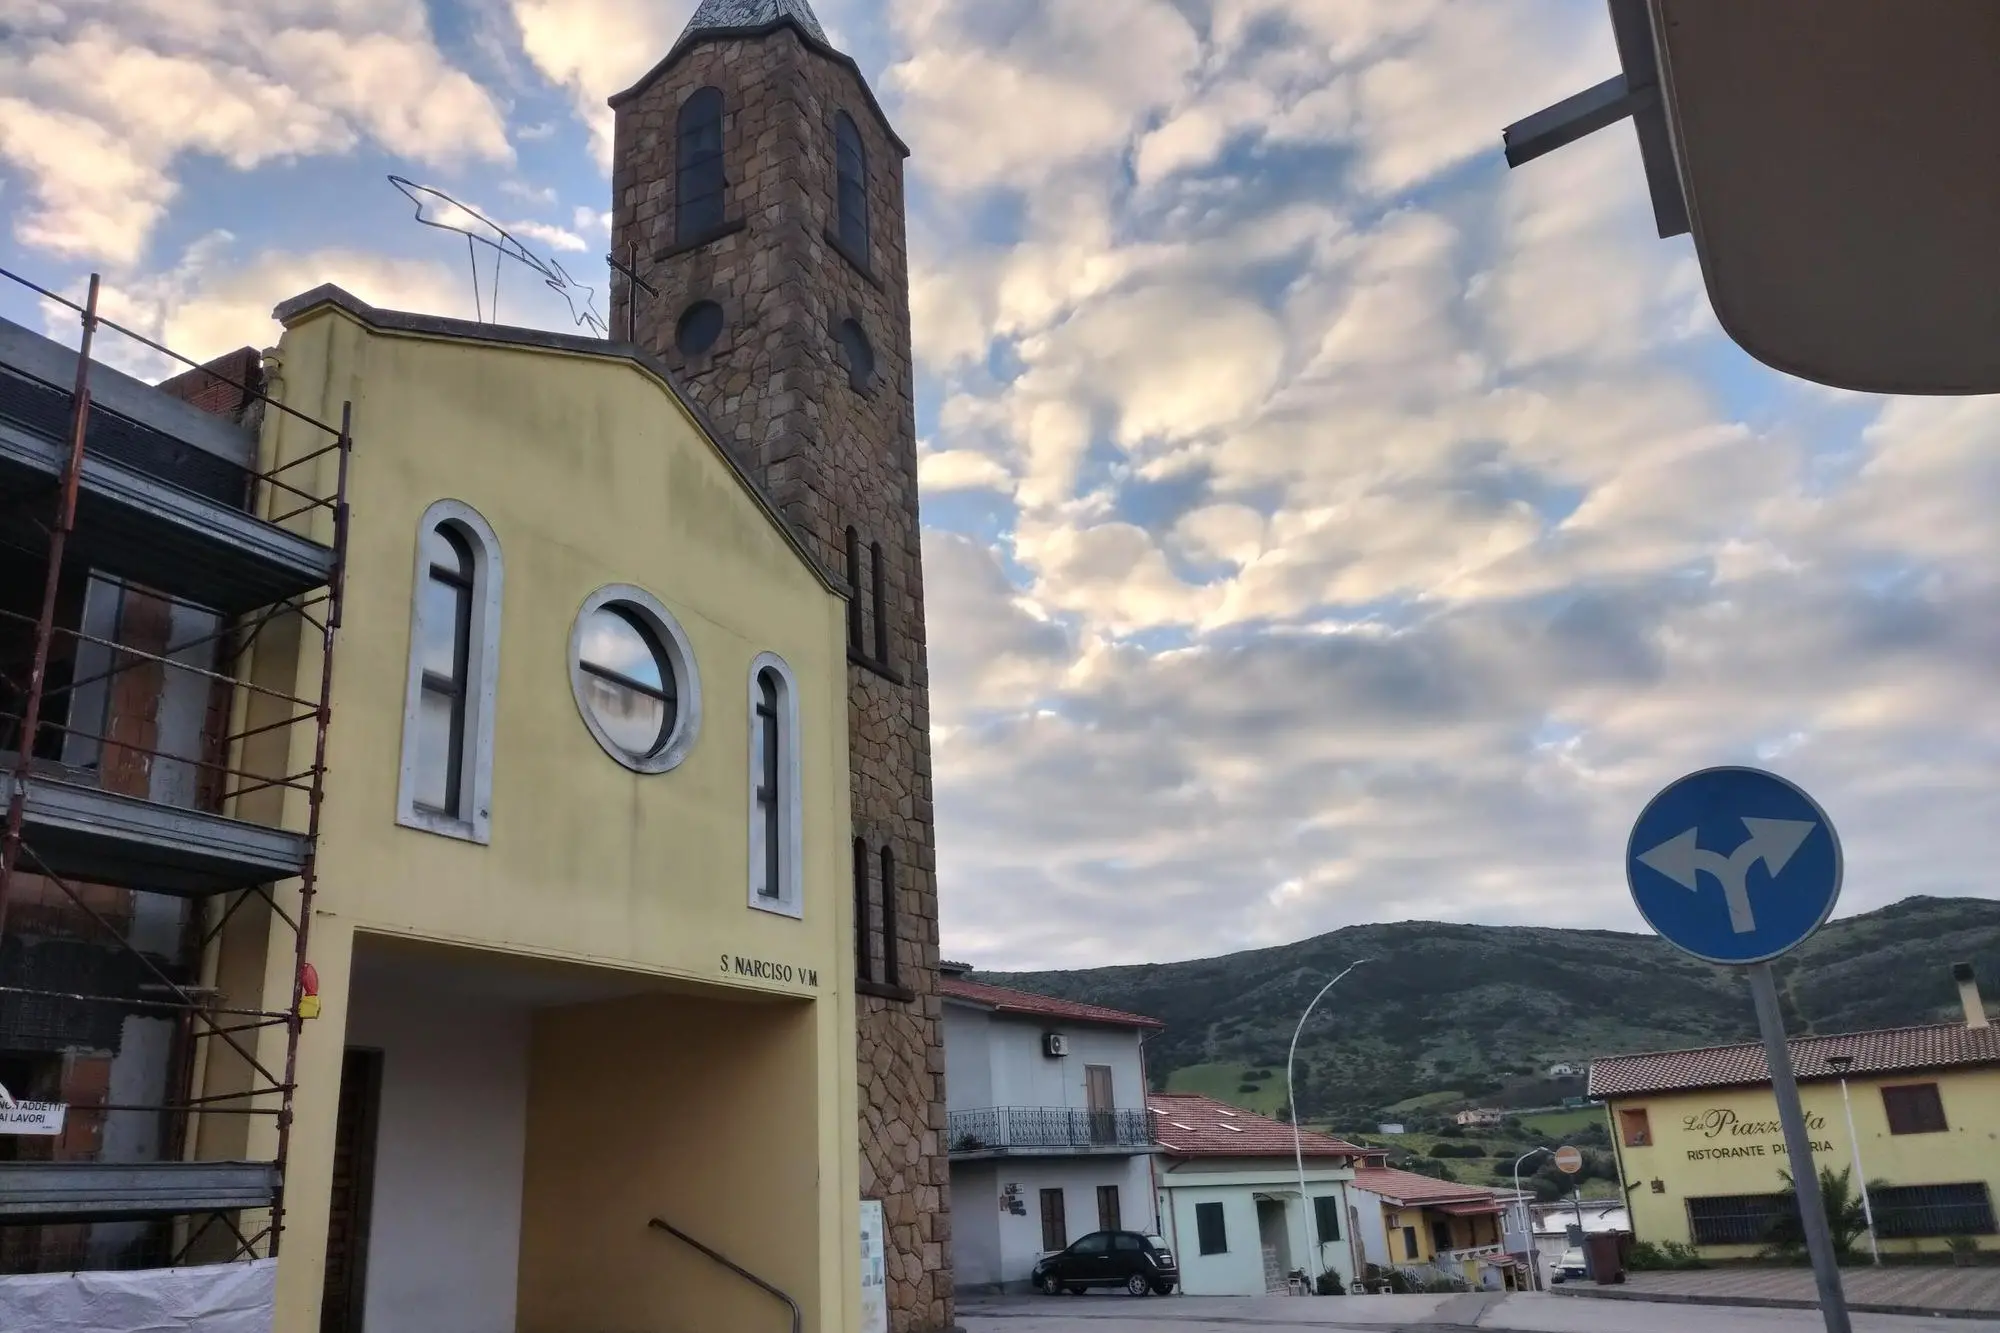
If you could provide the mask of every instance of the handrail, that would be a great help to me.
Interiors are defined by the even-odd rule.
[[[791,1333],[802,1333],[803,1319],[801,1307],[793,1298],[779,1288],[739,1265],[725,1256],[666,1221],[656,1217],[649,1220],[649,1227],[666,1232],[741,1278],[783,1302],[791,1312]]]

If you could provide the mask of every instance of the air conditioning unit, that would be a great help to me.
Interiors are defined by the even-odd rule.
[[[1051,1032],[1044,1034],[1043,1040],[1045,1055],[1052,1058],[1066,1057],[1069,1053],[1069,1045],[1067,1034]]]

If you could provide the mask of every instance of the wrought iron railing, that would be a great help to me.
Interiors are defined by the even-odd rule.
[[[948,1148],[953,1154],[1024,1149],[1143,1149],[1153,1145],[1148,1113],[1137,1110],[1094,1110],[1053,1107],[998,1107],[950,1112],[948,1119]]]

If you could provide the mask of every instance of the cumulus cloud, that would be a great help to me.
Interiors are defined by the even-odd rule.
[[[1687,241],[1657,241],[1629,127],[1615,127],[1513,173],[1499,164],[1499,127],[1616,69],[1604,11],[1571,0],[897,0],[827,6],[910,143],[910,249],[945,950],[993,966],[1148,960],[1277,942],[1359,920],[1417,917],[1635,927],[1617,868],[1628,821],[1664,780],[1710,762],[1770,763],[1816,791],[1846,837],[1851,908],[1919,892],[1977,892],[1999,848],[2000,726],[1983,706],[2000,627],[1999,416],[1985,401],[1889,401],[1792,385],[1731,349],[1714,326]],[[0,66],[0,151],[22,183],[5,197],[18,236],[62,253],[124,255],[180,208],[175,163],[199,153],[240,171],[373,145],[429,163],[505,160],[498,101],[452,69],[415,0],[284,0],[257,31],[332,35],[365,60],[319,72],[330,38],[290,38],[238,54],[239,0],[137,0],[115,38],[102,0],[24,18]],[[462,269],[253,234],[201,241],[160,273],[116,275],[106,308],[200,356],[270,339],[273,302],[326,280],[388,306],[472,314]],[[694,0],[481,0],[482,42],[522,103],[566,97],[604,167],[613,94],[669,50]],[[604,243],[607,203],[538,161],[518,234],[565,254]],[[76,74],[83,51],[155,93],[147,113]]]
[[[440,55],[420,0],[302,0],[275,6],[234,1],[79,0],[62,6],[21,6],[7,18],[8,34],[0,62],[0,156],[23,176],[33,203],[14,214],[14,234],[24,244],[58,256],[133,267],[178,191],[177,169],[191,154],[216,157],[239,171],[304,156],[345,153],[365,141],[413,161],[441,165],[512,157],[499,110],[487,92]]]
[[[282,330],[271,314],[277,303],[323,284],[339,285],[372,305],[468,319],[474,315],[470,286],[463,274],[442,264],[394,258],[361,250],[334,248],[298,253],[272,249],[246,251],[230,233],[214,233],[193,244],[172,268],[103,284],[99,305],[104,316],[198,363],[244,346],[274,346]],[[95,353],[130,373],[157,380],[187,367],[112,332],[99,339]],[[75,319],[70,312],[52,309],[45,313],[50,336],[74,338]]]
[[[929,594],[961,632],[1041,634],[1032,667],[997,685],[984,652],[934,651],[940,838],[948,949],[993,965],[1141,960],[1273,942],[1356,920],[1409,917],[1635,926],[1617,881],[1621,837],[1646,796],[1679,771],[1725,760],[1774,763],[1823,794],[1848,833],[1856,907],[1916,892],[1983,891],[1994,729],[1952,726],[1987,670],[1992,524],[1998,420],[1979,404],[1854,402],[1791,388],[1721,345],[1685,242],[1656,241],[1630,131],[1614,128],[1516,174],[1496,171],[1499,126],[1615,69],[1607,23],[1572,6],[1229,0],[1193,21],[1193,51],[1147,36],[1148,10],[1125,9],[1130,49],[1080,31],[1067,8],[922,2],[899,9],[899,30],[928,43],[895,68],[894,91],[949,137],[912,160],[933,201],[919,219],[913,295],[922,361],[944,397],[928,489],[1012,486],[1005,559],[930,543]],[[972,198],[1013,197],[1013,232],[993,237]],[[975,86],[1027,88],[1009,62],[1034,67],[1034,94],[981,101]]]
[[[606,99],[632,84],[668,52],[695,7],[694,0],[665,0],[664,4],[635,0],[510,0],[509,8],[525,54],[542,75],[571,95],[577,116],[587,125],[599,167],[609,174],[613,118]]]

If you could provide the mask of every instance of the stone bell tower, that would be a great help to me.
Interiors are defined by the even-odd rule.
[[[928,702],[902,163],[907,154],[853,60],[830,45],[807,0],[704,0],[669,54],[633,87],[611,99],[615,114],[612,250],[653,292],[614,282],[613,325],[667,363],[815,556],[849,582],[848,642],[862,1184],[864,1196],[883,1201],[891,1333],[927,1333],[952,1325],[953,1306]]]

